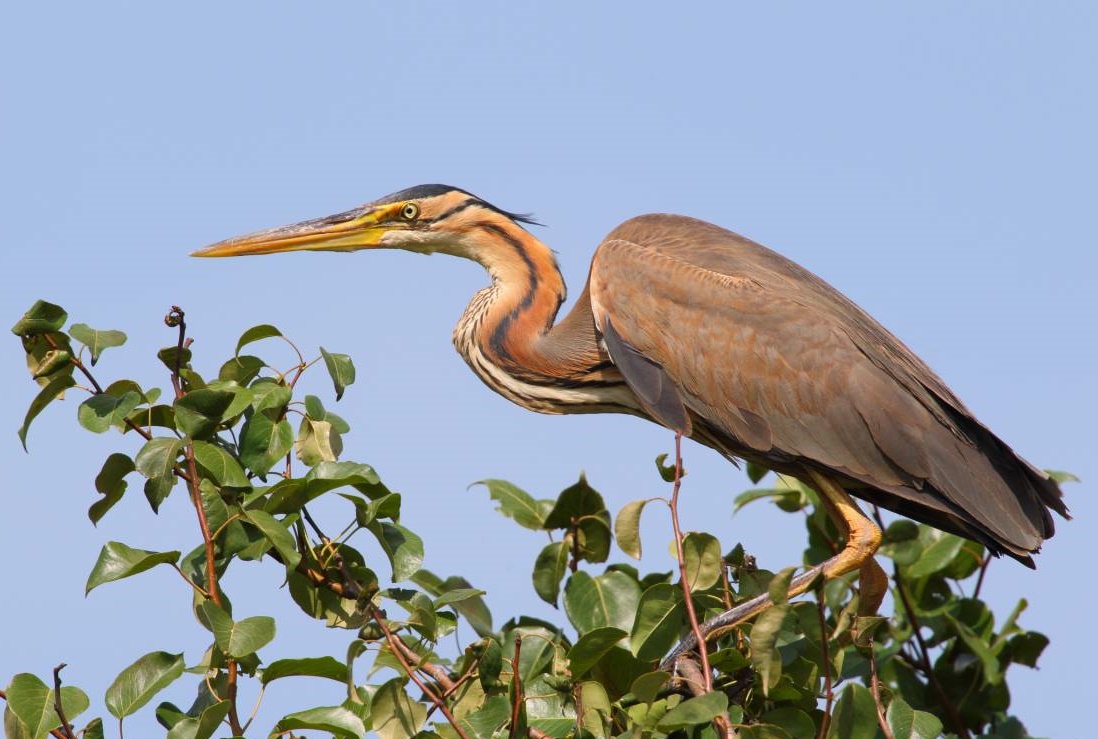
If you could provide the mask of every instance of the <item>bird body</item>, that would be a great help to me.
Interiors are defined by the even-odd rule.
[[[504,211],[460,189],[431,184],[396,193],[352,211],[223,242],[196,253],[200,256],[225,256],[306,249],[337,250],[396,248],[422,253],[442,252],[479,261],[491,275],[491,284],[474,295],[454,331],[454,345],[474,372],[493,390],[528,409],[545,413],[622,412],[644,417],[697,440],[728,457],[747,459],[812,483],[830,479],[838,497],[850,494],[984,544],[992,553],[1008,555],[1032,566],[1031,556],[1054,531],[1050,509],[1067,516],[1058,486],[989,431],[914,353],[855,304],[818,277],[775,252],[718,226],[684,216],[657,214],[630,219],[613,230],[596,249],[587,284],[569,314],[556,323],[566,288],[551,250],[522,226],[530,219]]]

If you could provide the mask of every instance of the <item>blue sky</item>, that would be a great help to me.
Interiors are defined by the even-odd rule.
[[[427,567],[466,574],[488,593],[497,618],[523,611],[547,615],[529,588],[529,568],[543,540],[493,515],[485,492],[465,486],[485,477],[507,478],[540,496],[554,495],[584,470],[615,511],[630,500],[664,493],[650,460],[672,446],[668,432],[628,417],[537,417],[491,394],[466,368],[449,343],[453,322],[485,277],[474,264],[401,254],[304,254],[214,262],[188,259],[190,250],[232,235],[341,210],[417,183],[446,181],[512,211],[535,211],[576,296],[595,245],[619,221],[642,212],[669,211],[698,216],[751,236],[809,267],[857,301],[922,355],[989,426],[1039,466],[1074,470],[1085,482],[1066,490],[1076,521],[1062,524],[1032,573],[1007,561],[992,566],[986,592],[1000,612],[1027,597],[1024,624],[1052,637],[1039,671],[1013,675],[1015,709],[1036,735],[1071,736],[1090,699],[1089,642],[1074,641],[1092,628],[1079,575],[1092,565],[1096,506],[1088,491],[1098,476],[1093,445],[1096,290],[1093,226],[1098,119],[1094,88],[1098,13],[1091,4],[999,2],[787,6],[725,3],[670,11],[668,4],[559,4],[193,3],[186,6],[105,2],[8,5],[0,29],[2,280],[0,317],[12,324],[37,297],[61,303],[74,321],[127,331],[131,341],[103,358],[98,373],[166,385],[152,353],[173,339],[160,320],[173,302],[186,309],[200,369],[212,370],[248,326],[271,321],[304,346],[352,353],[360,378],[337,408],[354,425],[344,456],[373,464],[406,497],[404,522],[428,540]],[[188,545],[194,537],[190,511],[178,494],[153,518],[139,493],[130,496],[95,530],[84,516],[102,458],[120,442],[78,429],[73,402],[51,407],[33,427],[25,455],[14,433],[33,394],[15,338],[0,345],[0,381],[7,390],[0,453],[4,474],[7,605],[0,616],[0,674],[48,671],[62,660],[102,713],[101,690],[133,658],[153,649],[182,650],[195,662],[205,634],[186,612],[189,595],[167,569],[82,596],[87,571],[107,538],[154,550]],[[801,522],[760,507],[731,517],[731,500],[748,482],[712,452],[687,444],[684,527],[714,529],[727,548],[739,540],[773,568],[798,561]],[[228,583],[236,603],[280,619],[270,657],[342,652],[349,634],[324,632],[282,601],[274,568],[258,567]],[[284,710],[339,701],[339,693],[305,692],[269,692],[260,722]],[[646,518],[647,567],[669,568],[667,522]],[[179,683],[165,697],[189,704],[191,686]],[[130,731],[152,731],[148,713]]]

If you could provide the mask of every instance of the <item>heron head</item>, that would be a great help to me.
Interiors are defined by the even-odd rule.
[[[199,257],[225,257],[307,250],[341,251],[345,252],[371,248],[395,248],[422,253],[443,252],[476,259],[488,242],[484,237],[503,223],[536,223],[527,216],[506,212],[461,189],[443,185],[422,185],[398,192],[345,212],[261,231],[223,241],[192,253]]]

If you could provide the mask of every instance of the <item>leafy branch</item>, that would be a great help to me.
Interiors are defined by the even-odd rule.
[[[88,577],[86,591],[170,566],[180,576],[209,639],[181,654],[157,651],[135,658],[106,689],[102,701],[120,726],[192,667],[198,698],[186,709],[161,700],[154,712],[170,739],[255,734],[253,722],[270,682],[287,679],[334,682],[344,698],[335,705],[294,707],[266,729],[271,737],[314,731],[338,737],[437,735],[443,739],[564,739],[627,735],[655,739],[686,737],[905,739],[949,734],[1003,739],[1027,736],[1021,722],[1009,713],[1008,671],[1016,665],[1033,668],[1049,640],[1018,625],[1025,602],[1001,620],[979,598],[991,561],[978,545],[907,521],[878,521],[885,534],[880,556],[891,562],[894,613],[875,619],[860,615],[852,577],[820,581],[815,566],[842,547],[841,538],[811,489],[783,476],[736,497],[734,508],[767,500],[806,525],[805,574],[766,571],[740,544],[725,550],[716,535],[684,526],[677,506],[683,478],[681,438],[676,437],[674,465],[657,458],[658,472],[671,487],[670,507],[674,568],[645,572],[614,553],[641,560],[641,517],[651,499],[632,501],[612,516],[601,494],[583,476],[554,496],[539,499],[510,482],[488,479],[480,483],[505,517],[545,539],[531,552],[533,592],[561,612],[553,621],[521,614],[496,625],[483,592],[459,574],[443,578],[424,568],[425,542],[401,523],[402,498],[368,465],[341,458],[350,424],[314,395],[295,396],[306,372],[324,367],[337,402],[356,378],[351,357],[321,349],[312,360],[270,323],[242,333],[232,356],[206,375],[196,368],[183,311],[174,306],[165,320],[176,331],[173,343],[157,352],[170,382],[169,400],[131,378],[102,383],[93,372],[106,352],[125,345],[125,334],[72,324],[61,307],[40,301],[14,326],[38,389],[18,434],[23,444],[36,417],[75,387],[87,390],[75,414],[85,430],[141,437],[138,453],[112,452],[94,479],[99,498],[87,510],[93,524],[109,514],[137,479],[154,515],[181,480],[199,525],[192,551],[154,551],[106,541]],[[261,560],[281,571],[289,597],[307,616],[348,633],[347,654],[270,659],[277,623],[266,615],[236,616],[222,587],[228,569]],[[49,684],[29,673],[14,675],[0,695],[8,737],[102,737],[99,717],[76,729],[71,722],[91,706],[83,690],[60,684],[61,665]],[[292,358],[279,364],[246,352],[270,338],[290,347]],[[731,609],[753,614],[766,595],[778,605],[710,633],[715,617]],[[255,708],[243,723],[237,703],[240,687],[250,680],[258,687]],[[361,537],[376,543],[381,555],[368,557],[356,546]],[[372,659],[365,681],[354,678],[356,662]],[[769,478],[767,470],[747,465],[753,484]],[[233,605],[260,614],[266,607],[259,601]],[[785,594],[804,590],[814,597],[798,601]],[[310,507],[321,497],[337,505]]]

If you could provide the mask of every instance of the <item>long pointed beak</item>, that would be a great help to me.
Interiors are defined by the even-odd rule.
[[[227,257],[264,254],[304,250],[351,251],[377,246],[382,236],[394,227],[393,223],[380,225],[377,210],[366,205],[346,212],[262,231],[222,241],[191,253],[197,257]]]

